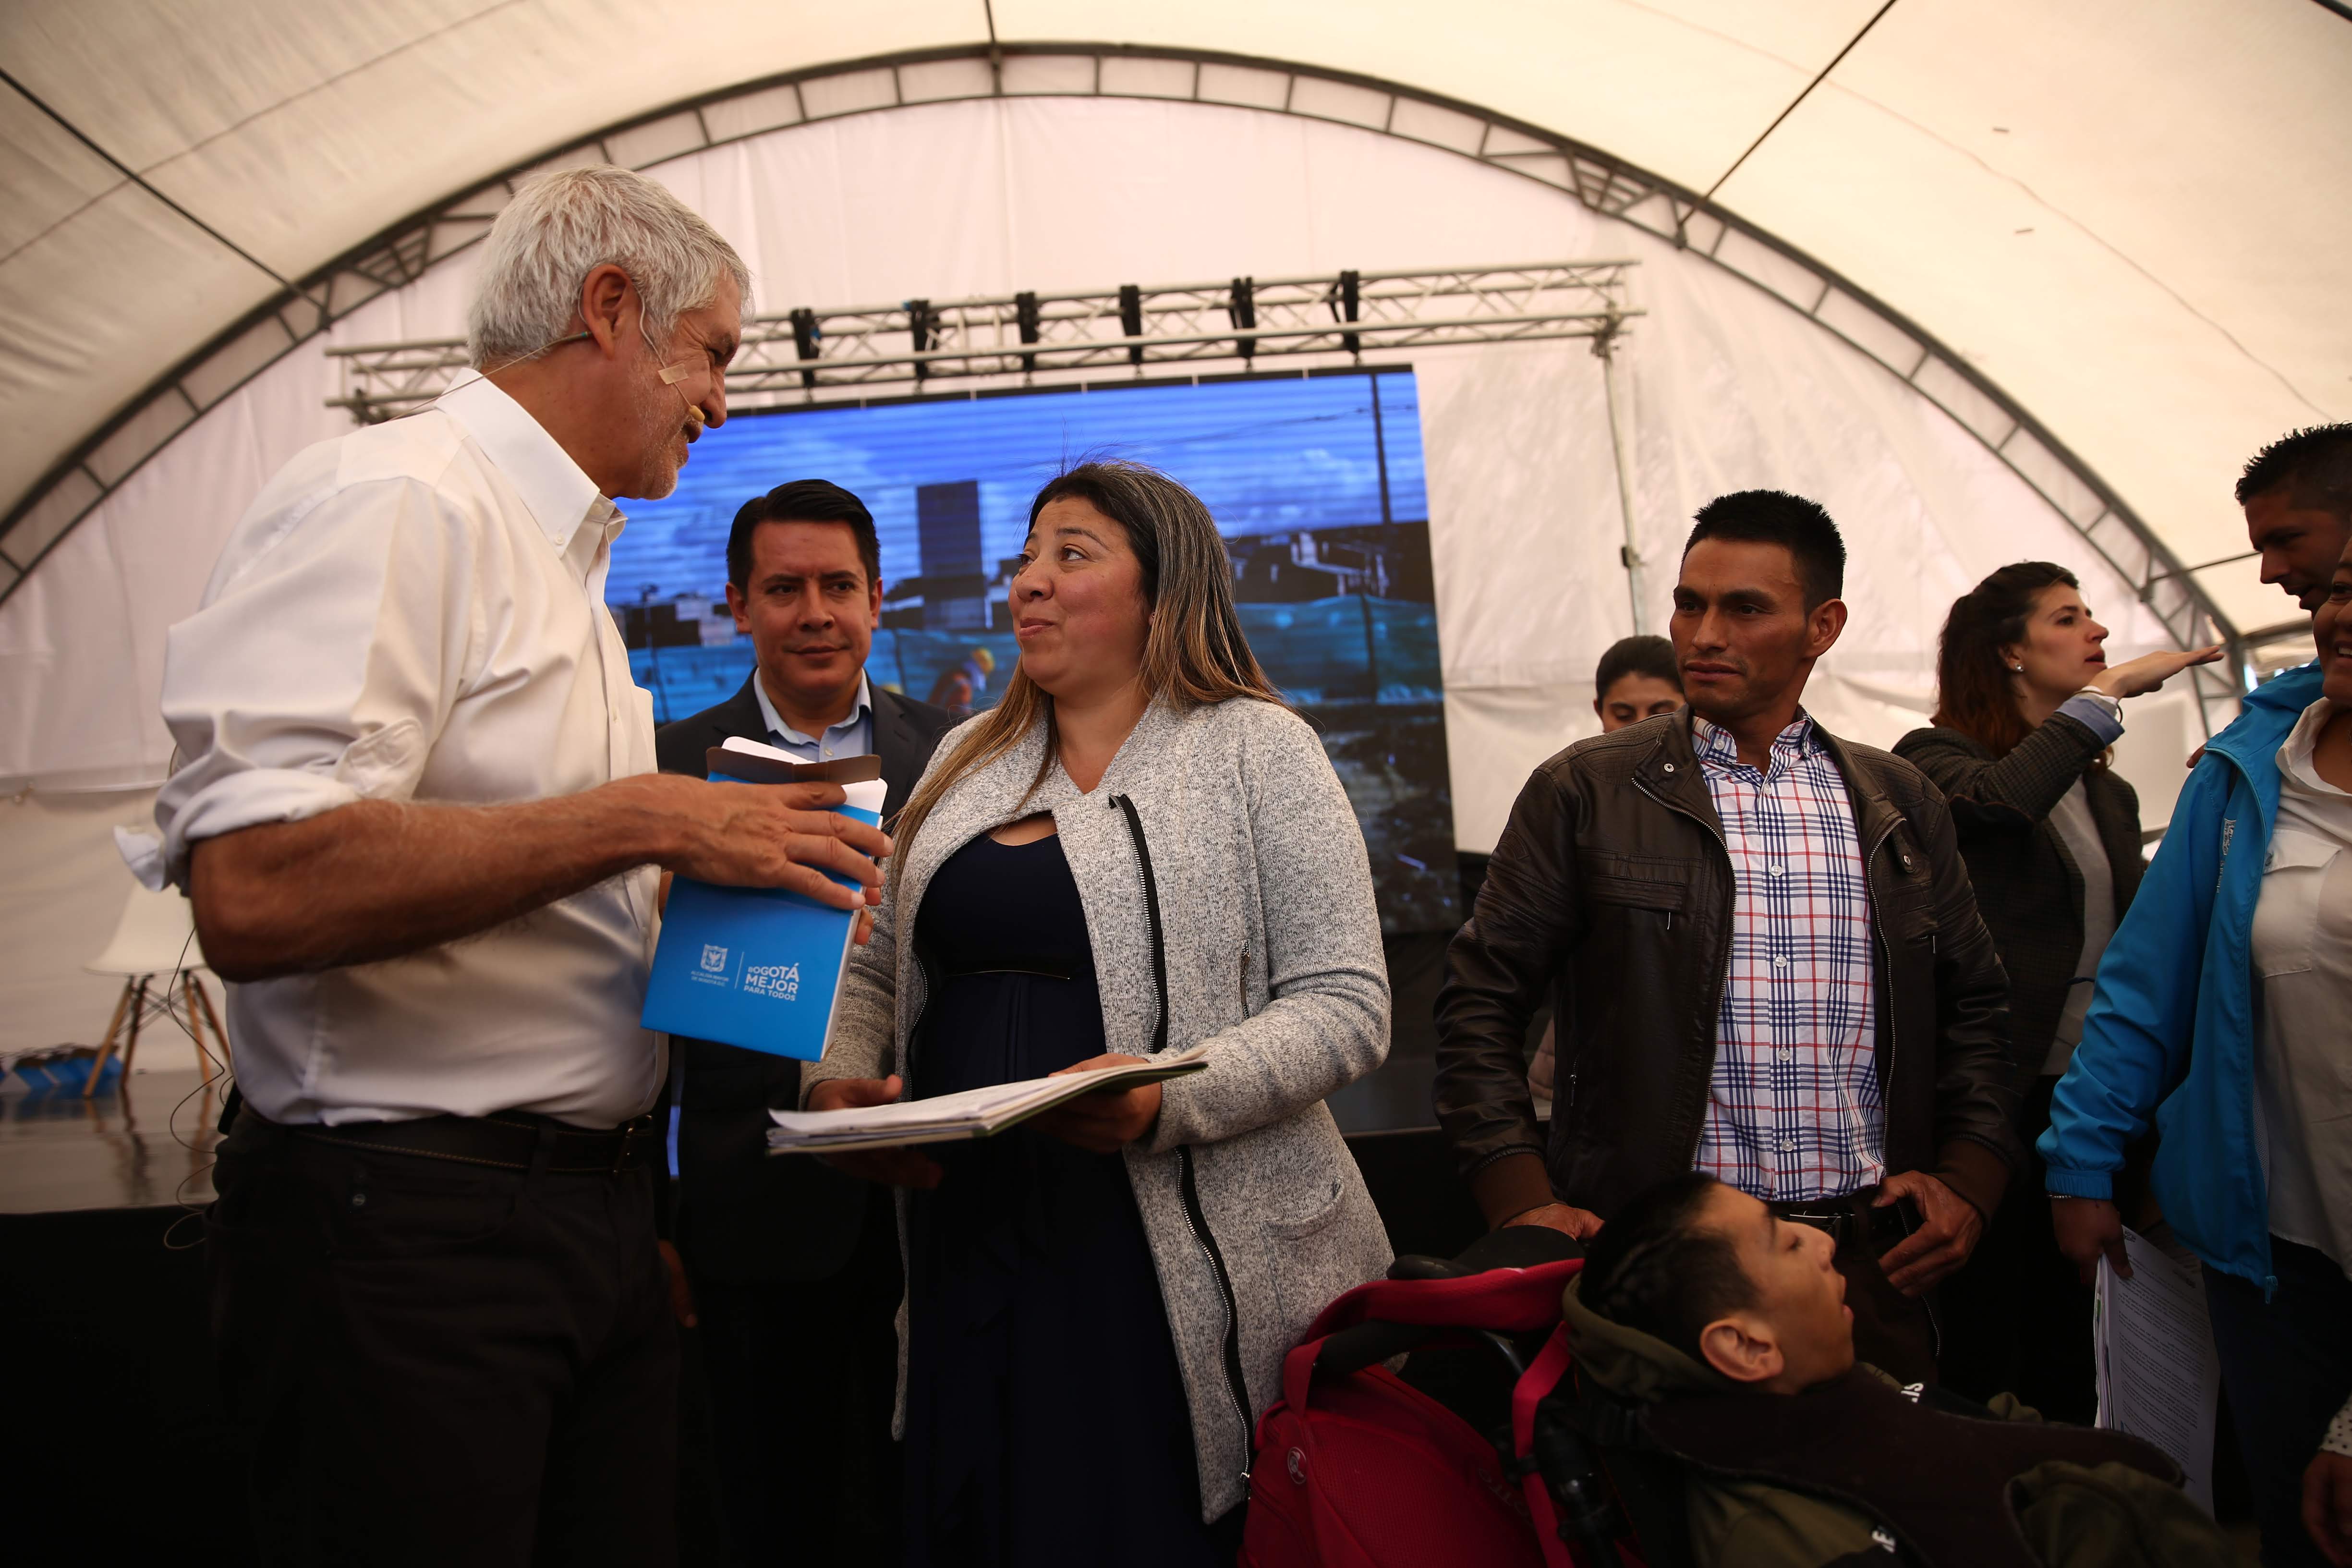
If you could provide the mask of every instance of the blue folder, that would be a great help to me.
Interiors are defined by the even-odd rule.
[[[821,1059],[836,1006],[855,914],[787,890],[717,885],[679,876],[673,879],[641,1020],[646,1027],[810,1061]],[[845,784],[850,803],[833,810],[877,826],[884,785],[877,780]],[[711,772],[714,783],[782,782],[751,758],[730,751],[725,763],[734,773]],[[844,886],[857,886],[849,878],[835,876]]]

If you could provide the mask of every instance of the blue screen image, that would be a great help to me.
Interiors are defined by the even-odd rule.
[[[1215,517],[1234,564],[1238,608],[1252,647],[1285,697],[1317,726],[1367,835],[1385,930],[1446,930],[1460,921],[1418,405],[1411,371],[1275,375],[1076,388],[973,397],[950,395],[735,416],[696,443],[675,493],[661,500],[627,502],[628,524],[614,544],[606,593],[662,723],[730,698],[752,670],[751,639],[737,635],[725,604],[727,533],[742,502],[794,479],[825,479],[856,493],[876,518],[886,604],[866,670],[874,683],[951,707],[986,708],[999,695],[1019,656],[1007,613],[1007,587],[1036,489],[1063,468],[1091,458],[1124,458],[1160,468],[1195,491]]]

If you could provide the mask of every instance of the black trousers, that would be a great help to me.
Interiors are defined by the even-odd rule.
[[[2020,1130],[2028,1152],[2027,1166],[2015,1175],[1969,1261],[1937,1292],[1946,1334],[1940,1366],[1947,1384],[1980,1402],[2009,1392],[2053,1421],[2088,1426],[2095,1419],[2096,1398],[2093,1345],[2094,1289],[2081,1282],[2075,1266],[2057,1249],[2044,1163],[2033,1144],[2048,1126],[2056,1075],[2043,1075],[2029,1089],[2020,1110]],[[2141,1223],[2127,1206],[2126,1223]]]
[[[837,1275],[817,1281],[732,1280],[709,1275],[691,1249],[684,1254],[695,1294],[701,1358],[708,1382],[715,1466],[734,1564],[892,1565],[900,1561],[899,1502],[902,1464],[890,1431],[896,1397],[898,1350],[895,1319],[903,1289],[897,1226],[888,1188],[875,1186],[855,1253]]]
[[[257,1560],[268,1563],[665,1564],[675,1563],[677,1338],[655,1239],[652,1173],[515,1171],[316,1142],[245,1115],[222,1148],[207,1227],[215,1338],[229,1411],[249,1444]]]
[[[2326,1560],[2303,1528],[2300,1512],[2302,1478],[2335,1414],[2352,1394],[2352,1282],[2326,1253],[2273,1237],[2271,1240],[2275,1292],[2208,1267],[2201,1271],[2223,1386],[2229,1399],[2242,1458],[2252,1487],[2265,1568],[2324,1568]]]

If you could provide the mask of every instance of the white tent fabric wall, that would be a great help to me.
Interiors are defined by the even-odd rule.
[[[1037,99],[940,104],[817,123],[682,157],[654,171],[736,241],[754,271],[759,309],[1221,278],[1634,255],[1638,319],[1623,351],[1651,627],[1663,628],[1675,558],[1692,510],[1720,489],[1769,483],[1819,496],[1847,529],[1855,623],[1816,700],[1828,722],[1885,743],[1916,721],[1932,684],[1933,637],[1950,597],[2000,562],[2039,555],[2074,566],[2098,610],[2118,612],[2132,597],[2052,510],[1975,439],[1893,377],[1762,290],[1579,205],[1560,192],[1440,151],[1342,126],[1238,109],[1112,100]],[[1591,724],[1589,673],[1601,650],[1631,627],[1600,366],[1581,342],[1418,353],[1459,844],[1487,849],[1528,768]],[[170,742],[156,713],[164,628],[195,605],[223,539],[264,479],[301,446],[347,430],[331,364],[315,342],[291,354],[189,426],[0,606],[0,774],[47,791],[152,784],[167,765]],[[48,1042],[102,1026],[105,986],[36,990],[20,977],[69,972],[103,942],[121,900],[91,896],[89,930],[79,911],[27,931],[0,981],[0,1048]],[[352,344],[459,333],[470,251],[345,320],[332,339]],[[28,858],[67,856],[108,876],[96,849],[121,810],[51,810],[38,802],[0,835],[0,879]],[[2133,773],[2153,806],[2187,745]],[[2119,647],[2157,646],[2153,622],[2111,613]]]
[[[0,950],[11,957],[0,973],[0,1055],[66,1043],[97,1044],[123,986],[121,976],[89,974],[82,966],[103,952],[136,885],[124,871],[112,836],[113,826],[152,825],[152,790],[35,795],[0,805],[0,872],[9,894],[0,900]],[[142,1029],[135,1061],[140,1071],[196,1067],[194,1040],[181,1026],[157,1018]],[[222,1010],[218,981],[205,976],[217,1009]]]
[[[1636,292],[1646,310],[1625,351],[1639,548],[1646,564],[1645,628],[1665,631],[1675,565],[1696,508],[1730,489],[1777,487],[1816,498],[1840,521],[1849,549],[1850,626],[1811,688],[1811,707],[1839,733],[1888,746],[1932,710],[1937,636],[1951,601],[1996,566],[2021,559],[2053,560],[2074,570],[2119,655],[2166,646],[2161,629],[2127,586],[2045,501],[1956,423],[1852,348],[1725,272],[1605,220],[1593,220],[1600,245],[1640,258]],[[1418,357],[1444,653],[1458,845],[1489,848],[1528,769],[1570,740],[1597,731],[1590,672],[1600,651],[1632,627],[1601,365],[1580,343],[1450,351]],[[2135,703],[2134,730],[2158,739],[2126,748],[2121,760],[2152,826],[2167,819],[2196,719],[2185,695],[2168,694]]]
[[[302,279],[403,216],[640,116],[620,143],[639,150],[677,132],[669,107],[766,78],[920,51],[967,51],[911,68],[927,80],[971,74],[989,38],[1006,44],[1005,76],[1085,92],[1091,61],[1018,52],[1075,39],[1255,58],[1399,83],[1573,139],[1717,201],[1903,311],[2000,386],[2102,476],[2186,563],[2233,553],[2239,520],[2206,486],[2289,426],[2352,416],[2352,204],[2341,199],[2352,143],[2352,28],[2342,0],[1384,0],[1350,6],[1240,0],[651,0],[618,16],[607,0],[383,0],[363,6],[267,0],[194,7],[167,0],[18,0],[0,9],[0,57],[14,78],[219,238],[133,184],[26,99],[0,89],[0,508],[177,362],[276,289],[270,275]],[[1327,77],[1300,78],[1304,111],[1381,122],[1386,95]],[[2275,598],[2223,566],[2198,579],[2243,630],[2274,623]],[[893,99],[890,71],[851,71],[817,83],[818,115]],[[1188,61],[1126,58],[1110,89],[1189,95]],[[131,437],[184,415],[175,401],[141,415]],[[867,210],[888,205],[889,180],[863,195]]]

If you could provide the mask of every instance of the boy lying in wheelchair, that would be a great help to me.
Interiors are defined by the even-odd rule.
[[[2122,1564],[2228,1564],[2232,1555],[2218,1527],[2179,1490],[2179,1469],[2156,1448],[2119,1434],[2051,1425],[2005,1395],[1990,1409],[1937,1391],[1902,1386],[1855,1359],[1844,1289],[1826,1233],[1777,1219],[1755,1198],[1696,1172],[1650,1188],[1622,1209],[1595,1237],[1565,1300],[1567,1331],[1581,1377],[1579,1425],[1597,1445],[1649,1561],[1711,1568],[1788,1568],[1922,1562],[1956,1568],[2101,1568]]]

